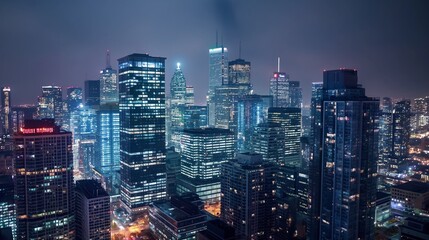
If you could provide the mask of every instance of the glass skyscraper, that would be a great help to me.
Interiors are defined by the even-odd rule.
[[[153,57],[146,54],[132,54],[118,59],[119,67],[119,96],[120,127],[121,191],[121,200],[129,213],[137,213],[146,210],[149,203],[166,198],[166,166],[165,159],[166,155],[165,138],[165,58],[161,57]]]
[[[54,118],[57,125],[62,126],[63,116],[63,105],[62,92],[62,88],[58,86],[42,86],[42,95],[38,99],[38,115],[39,119],[48,118]]]
[[[310,184],[320,184],[320,192],[312,192],[311,200],[320,199],[320,202],[312,201],[312,208],[320,208],[320,223],[317,216],[312,216],[314,223],[319,223],[320,235],[313,239],[374,239],[374,231],[376,192],[376,176],[378,153],[378,130],[377,125],[379,109],[379,101],[365,96],[365,90],[357,82],[357,70],[341,69],[337,70],[325,71],[321,98],[319,103],[321,107],[321,115],[315,115],[315,125],[314,132],[315,142],[314,149],[313,170],[317,165],[321,169],[310,172]],[[321,162],[315,166],[314,162]],[[320,206],[313,206],[316,202]]]
[[[118,88],[117,71],[113,69],[112,68],[110,62],[110,53],[108,50],[106,58],[106,68],[100,71],[101,76],[100,77],[100,105],[108,103],[118,103],[119,97]]]
[[[302,90],[300,86],[300,81],[292,81],[289,79],[289,75],[283,72],[274,72],[272,77],[270,81],[270,93],[273,97],[273,103],[274,107],[288,107],[301,108],[302,102]]]
[[[100,105],[100,80],[86,80],[84,84],[84,96],[85,104],[88,106],[96,106]]]
[[[19,133],[14,136],[15,153],[16,157],[15,166],[16,178],[15,191],[17,198],[16,202],[17,206],[17,233],[18,239],[74,239],[74,208],[73,173],[72,133],[63,131],[55,124],[53,119],[46,119],[42,120],[27,120],[24,127]]]
[[[8,135],[12,133],[12,129],[11,108],[11,91],[9,87],[3,87],[2,89],[1,96],[1,100],[0,107],[1,105],[0,114],[0,125],[1,123],[0,130],[0,134],[3,135]]]
[[[182,137],[183,145],[181,160],[181,174],[178,183],[178,193],[193,192],[199,195],[201,199],[207,203],[219,202],[220,198],[220,170],[221,164],[226,162],[234,157],[234,139],[233,134],[230,130],[213,128],[203,128],[199,129],[185,129]]]
[[[213,98],[215,94],[216,87],[221,86],[224,82],[228,80],[228,49],[223,46],[216,46],[217,47],[209,49],[209,89],[207,97],[207,103],[209,114],[209,126],[215,126],[215,113],[216,115],[215,104]]]

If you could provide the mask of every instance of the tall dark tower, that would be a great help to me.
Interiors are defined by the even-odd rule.
[[[25,126],[14,137],[15,152],[16,158],[15,164],[16,180],[15,191],[17,198],[16,202],[17,206],[17,239],[74,239],[74,217],[73,170],[72,141],[72,133],[63,131],[55,123],[53,119],[46,119],[42,120],[29,120],[25,121]]]
[[[315,110],[313,130],[314,140],[314,157],[311,161],[310,185],[319,185],[320,192],[311,191],[313,222],[310,233],[316,233],[320,230],[319,236],[311,235],[311,239],[374,239],[374,231],[376,180],[376,171],[378,155],[378,135],[377,120],[379,108],[379,100],[366,97],[365,90],[357,82],[357,70],[339,69],[324,72],[324,78],[321,99],[314,107],[320,107],[320,114]],[[320,216],[315,215],[319,212]]]
[[[166,198],[166,164],[165,160],[166,156],[165,139],[165,58],[161,57],[153,57],[146,54],[132,54],[118,59],[119,65],[119,86],[120,98],[119,102],[120,122],[121,195],[122,202],[129,213],[138,213],[146,210],[149,203]]]

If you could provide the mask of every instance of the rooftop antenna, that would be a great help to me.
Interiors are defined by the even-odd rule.
[[[218,32],[216,29],[216,49],[218,46]]]
[[[239,59],[241,59],[241,39],[239,42]]]
[[[106,59],[106,68],[111,68],[110,59],[110,52],[111,51],[107,50]]]
[[[278,61],[277,72],[280,72],[280,57],[278,57]]]

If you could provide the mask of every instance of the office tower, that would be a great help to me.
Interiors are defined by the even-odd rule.
[[[222,85],[228,78],[228,51],[226,47],[220,46],[216,43],[216,47],[209,49],[209,89],[207,97],[207,103],[209,114],[209,126],[215,126],[215,114],[216,112],[215,108],[215,104],[213,100],[215,93],[216,87],[222,86]]]
[[[118,87],[117,72],[116,70],[112,69],[110,62],[110,53],[111,52],[107,51],[106,60],[106,65],[105,69],[101,70],[100,73],[100,103],[101,105],[109,103],[118,103],[119,99]]]
[[[92,239],[107,240],[111,240],[111,229],[110,206],[110,196],[96,180],[80,180],[76,182],[75,195],[76,207],[75,205],[76,213],[76,239],[81,240]]]
[[[65,130],[70,131],[70,126],[71,114],[76,111],[78,110],[82,103],[82,89],[77,87],[71,87],[67,88],[67,94],[65,102],[64,117],[63,125],[62,126]]]
[[[24,127],[19,133],[14,136],[15,154],[16,158],[15,162],[16,182],[15,189],[17,209],[17,233],[18,239],[74,239],[74,208],[73,175],[72,136],[71,132],[60,130],[53,119],[46,119],[42,120],[27,120]]]
[[[186,107],[184,115],[184,129],[200,128],[209,126],[208,125],[208,113],[207,106],[199,106],[193,105],[195,106],[190,106]]]
[[[187,194],[183,196],[175,196],[171,197],[171,200],[166,200],[154,202],[149,209],[149,226],[156,239],[165,240],[175,239],[176,240],[181,240],[196,239],[196,235],[197,233],[206,229],[207,216],[202,210],[202,203],[197,194]]]
[[[42,95],[38,99],[38,119],[50,118],[54,118],[55,122],[58,126],[62,126],[63,118],[63,107],[62,92],[62,88],[58,86],[42,86]]]
[[[424,212],[428,210],[427,203],[429,199],[429,184],[424,182],[414,181],[407,181],[407,182],[391,187],[391,209],[394,216],[409,217],[415,215],[419,216],[421,212]]]
[[[96,146],[96,153],[97,159],[94,163],[94,170],[102,176],[103,185],[111,197],[112,196],[120,195],[120,178],[119,174],[120,168],[120,120],[118,104],[111,103],[107,104],[101,105],[99,110],[97,112],[97,123]]]
[[[237,140],[237,149],[240,151],[251,151],[251,138],[255,127],[259,124],[267,121],[268,117],[268,110],[272,105],[272,96],[254,95],[246,95],[240,98],[236,104],[237,120],[237,130],[236,134]]]
[[[83,175],[87,177],[91,177],[91,170],[93,167],[95,160],[95,154],[91,154],[93,153],[96,136],[97,131],[96,110],[88,106],[79,106],[78,109],[72,112],[70,118],[70,130],[73,134],[73,157],[74,167],[76,171],[80,171]]]
[[[96,106],[100,105],[100,80],[86,80],[84,84],[84,100],[86,105],[89,106]]]
[[[16,238],[16,208],[14,196],[15,196],[14,189],[14,183],[12,175],[0,175],[0,231],[2,231],[9,228],[12,234]]]
[[[24,121],[32,119],[36,116],[37,112],[37,107],[32,105],[21,105],[13,107],[12,106],[11,112],[12,126],[12,130],[13,134],[18,132],[20,128],[24,126]]]
[[[221,186],[222,190],[221,205],[221,219],[231,226],[235,228],[237,235],[244,239],[270,239],[273,235],[272,230],[274,226],[275,216],[275,188],[275,168],[274,164],[264,161],[261,155],[248,153],[237,154],[237,159],[232,160],[222,165],[221,172]]]
[[[313,127],[314,147],[313,157],[311,161],[310,182],[312,207],[312,222],[310,232],[312,234],[317,233],[317,226],[320,226],[320,236],[309,236],[313,239],[374,239],[374,222],[376,195],[376,167],[378,142],[378,135],[377,120],[379,108],[379,101],[365,96],[365,90],[357,82],[357,70],[342,69],[337,70],[325,71],[323,77],[323,88],[315,91],[312,100],[316,109],[312,110],[315,123]],[[314,209],[320,209],[320,222],[318,214]],[[319,184],[319,192],[313,190]],[[321,90],[322,98],[318,97]]]
[[[194,87],[192,86],[186,86],[186,94],[185,96],[186,106],[193,106],[195,102],[195,100]]]
[[[13,151],[11,150],[6,151],[2,150],[0,150],[0,175],[14,175],[14,160]]]
[[[121,189],[121,199],[129,213],[136,213],[147,209],[148,204],[155,201],[164,199],[166,196],[165,141],[165,58],[161,57],[153,57],[146,54],[132,54],[119,59],[119,79],[120,99],[119,103],[120,119]]]
[[[270,95],[273,96],[273,107],[286,107],[301,108],[302,102],[302,90],[300,87],[300,81],[292,81],[289,79],[289,75],[283,72],[280,72],[280,58],[278,61],[278,67],[277,72],[274,72],[272,77],[270,81]]]
[[[429,239],[429,219],[427,218],[410,217],[404,219],[404,223],[400,227],[400,235],[401,233],[400,239],[408,240],[412,240],[419,239],[417,240]]]
[[[11,107],[11,91],[9,87],[3,87],[2,89],[1,96],[1,100],[0,107],[1,105],[0,114],[1,125],[0,134],[5,135],[10,135],[12,132],[12,128]]]
[[[252,151],[262,155],[264,161],[270,162],[279,165],[284,163],[285,145],[285,137],[284,128],[278,123],[270,122],[265,123],[260,123],[254,128],[254,132],[251,141]]]
[[[183,129],[184,129],[184,113],[186,105],[186,94],[187,96],[186,89],[187,91],[186,84],[186,80],[182,71],[180,67],[180,63],[178,63],[170,83],[170,115],[171,127],[170,125],[171,142],[168,143],[169,146],[173,146],[177,151],[181,152],[181,146],[180,141]]]
[[[389,166],[392,152],[393,138],[393,120],[392,116],[393,110],[393,104],[391,98],[383,97],[380,106],[379,129],[379,150],[378,173],[385,173],[391,170],[391,167]]]
[[[409,100],[402,100],[404,101],[397,102],[394,106],[392,116],[392,120],[393,124],[392,131],[393,144],[392,149],[392,155],[389,167],[389,172],[402,172],[409,168],[407,166],[407,161],[405,161],[409,159],[409,145],[411,130],[410,122],[411,114],[411,104]]]
[[[250,85],[250,83],[251,63],[242,59],[237,59],[228,63],[228,84],[243,84]]]
[[[233,133],[226,129],[205,128],[201,129],[185,129],[182,138],[183,146],[181,160],[181,173],[179,177],[177,190],[179,194],[187,192],[193,192],[199,195],[200,198],[207,203],[214,203],[219,202],[221,193],[220,190],[220,165],[233,158],[234,154],[234,140]]]
[[[171,197],[171,196],[176,195],[177,184],[177,180],[180,173],[181,159],[180,155],[179,153],[175,151],[174,147],[171,147],[167,149],[166,158],[166,165],[167,185],[167,195]]]
[[[284,130],[285,136],[285,145],[284,164],[298,167],[301,159],[300,155],[301,147],[300,149],[301,126],[301,108],[282,108],[274,107],[268,109],[268,122],[272,122],[281,124]]]

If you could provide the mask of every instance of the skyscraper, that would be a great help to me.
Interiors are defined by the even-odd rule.
[[[14,136],[15,151],[16,159],[15,164],[16,180],[15,191],[17,198],[17,233],[18,239],[74,239],[74,216],[73,171],[72,136],[71,132],[62,131],[55,123],[53,119],[45,119],[43,120],[27,120],[24,127],[19,133]]]
[[[184,116],[185,108],[187,103],[186,98],[187,100],[187,93],[186,80],[182,71],[180,67],[180,63],[179,62],[171,80],[170,85],[170,118],[171,125],[169,131],[170,136],[171,134],[171,144],[169,141],[168,145],[175,147],[176,151],[181,151],[180,141],[183,129],[184,129]]]
[[[208,125],[208,113],[207,106],[199,106],[193,105],[195,106],[189,106],[185,109],[184,120],[184,128],[187,129],[198,128],[207,127]]]
[[[273,232],[275,217],[275,168],[274,164],[268,162],[264,162],[261,155],[248,153],[237,154],[237,159],[232,160],[222,165],[221,172],[221,187],[222,191],[221,204],[221,218],[229,225],[234,227],[236,231],[236,235],[242,239],[272,239],[274,232]]]
[[[84,84],[84,96],[85,104],[88,106],[96,106],[100,105],[100,80],[86,80]]]
[[[300,87],[300,81],[292,81],[289,79],[289,75],[283,72],[280,72],[280,58],[278,61],[278,67],[277,72],[274,72],[272,77],[270,81],[270,93],[273,97],[273,107],[288,107],[301,108],[302,102],[302,90]]]
[[[286,108],[274,107],[268,109],[268,122],[280,123],[284,130],[285,136],[285,145],[284,149],[285,151],[284,158],[285,162],[281,165],[297,166],[296,167],[300,166],[301,157],[300,155],[301,149],[300,145],[301,129],[301,108]]]
[[[102,175],[105,188],[110,196],[115,196],[120,194],[120,178],[119,174],[120,168],[120,120],[118,104],[112,103],[101,105],[97,113],[97,123],[96,146],[96,151],[97,161],[94,162],[94,167],[97,172]]]
[[[207,203],[219,202],[220,198],[220,165],[233,158],[234,152],[234,142],[233,133],[227,129],[205,128],[200,129],[185,129],[182,137],[183,145],[181,164],[181,173],[178,182],[178,193],[193,192],[199,195],[201,199]]]
[[[77,87],[71,87],[67,88],[67,94],[65,103],[66,107],[65,111],[64,112],[64,119],[62,127],[66,130],[70,130],[70,122],[72,113],[78,110],[78,109],[81,105],[83,100],[82,99],[83,95],[82,94],[82,89]]]
[[[285,136],[284,129],[280,123],[271,122],[267,122],[258,124],[254,129],[253,135],[251,141],[251,151],[262,155],[263,159],[268,162],[275,163],[276,165],[280,165],[284,163],[285,149]]]
[[[8,135],[12,133],[12,128],[11,107],[11,91],[9,87],[3,87],[2,89],[1,96],[1,100],[0,107],[1,105],[0,114],[1,125],[0,134],[4,135]]]
[[[116,70],[112,69],[110,62],[110,53],[111,52],[107,51],[106,60],[106,65],[105,69],[101,70],[100,73],[101,74],[100,79],[100,104],[113,103],[118,103],[119,99],[118,86],[117,74]]]
[[[404,100],[397,102],[394,106],[392,116],[393,127],[392,128],[392,139],[393,144],[392,149],[392,154],[391,158],[389,171],[394,172],[401,172],[407,169],[406,162],[409,157],[409,145],[411,130],[411,126],[410,122],[411,116],[411,105],[410,100]]]
[[[12,107],[11,113],[12,123],[12,129],[13,133],[17,133],[18,132],[20,128],[24,126],[24,121],[27,120],[33,119],[36,115],[37,111],[37,107],[33,105],[20,105],[18,106]]]
[[[110,199],[109,195],[96,180],[81,180],[77,181],[75,190],[76,196],[76,239],[79,240],[93,239],[106,240],[111,240],[111,234]]]
[[[243,59],[239,58],[228,63],[228,84],[240,84],[249,85],[249,88],[251,88],[250,84],[251,64],[250,62],[246,61]]]
[[[16,239],[16,209],[14,187],[14,183],[12,175],[0,175],[0,230],[1,232],[5,229],[9,228],[13,236],[15,236],[14,239]]]
[[[272,105],[272,96],[254,95],[245,95],[239,99],[235,106],[237,114],[237,130],[236,134],[237,140],[237,149],[240,151],[251,151],[251,138],[255,128],[259,123],[267,122],[268,116],[268,110]]]
[[[161,57],[153,57],[146,54],[132,54],[118,59],[119,67],[119,79],[120,99],[119,103],[120,121],[121,195],[121,199],[129,213],[136,213],[146,210],[149,203],[166,198],[166,172],[165,159],[166,155],[165,142],[165,58]]]
[[[216,88],[222,85],[228,78],[228,49],[223,46],[219,46],[216,43],[216,47],[209,49],[209,89],[207,97],[207,102],[209,114],[209,126],[215,126],[215,104],[213,100],[215,93]]]
[[[320,236],[312,238],[327,239],[374,239],[374,226],[376,191],[376,165],[378,154],[378,137],[377,120],[379,108],[379,101],[365,96],[365,90],[357,82],[357,70],[339,69],[324,72],[321,106],[321,116],[315,115],[314,139],[315,137],[313,167],[320,166],[319,170],[312,171],[310,177],[312,185],[320,182],[320,195],[315,195],[312,191],[312,208],[320,208],[320,223],[317,216],[312,216],[314,221],[318,222],[320,229]],[[321,162],[317,166],[314,162]],[[313,200],[319,198],[320,202]],[[314,207],[316,203],[321,205]]]
[[[58,86],[42,86],[42,95],[38,99],[38,115],[39,119],[49,118],[53,118],[58,126],[62,126],[63,120],[63,105],[62,92],[62,88]]]
[[[389,167],[392,152],[393,140],[393,118],[392,120],[393,105],[392,100],[386,97],[382,99],[380,107],[379,128],[379,163],[378,170],[381,174],[391,169],[390,165]]]

